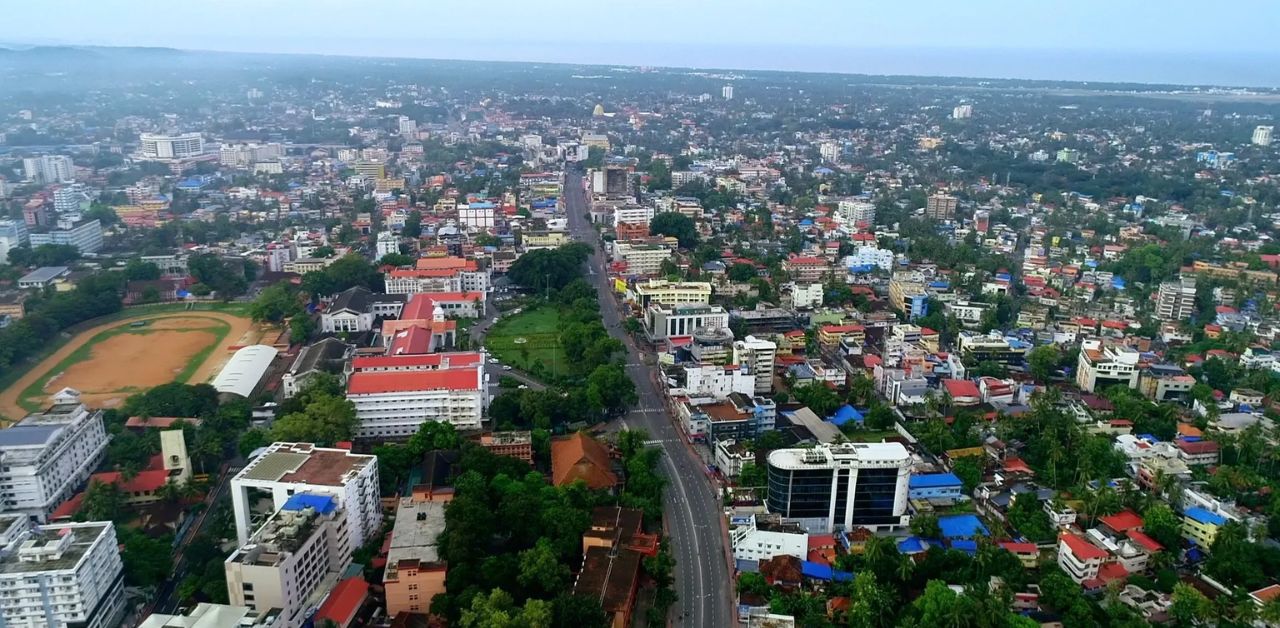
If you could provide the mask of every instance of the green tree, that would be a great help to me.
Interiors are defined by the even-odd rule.
[[[158,280],[161,276],[161,272],[159,268],[156,264],[148,262],[144,262],[140,259],[135,258],[129,260],[124,267],[124,273],[126,278],[131,281],[138,280]]]
[[[301,311],[301,305],[295,293],[284,283],[279,283],[267,287],[261,291],[250,306],[250,315],[255,322],[264,322],[279,323]]]
[[[745,282],[749,281],[757,276],[756,267],[752,264],[741,261],[730,266],[727,270],[727,277],[731,280],[737,282]]]
[[[242,457],[248,457],[250,453],[260,448],[271,444],[272,440],[268,431],[260,428],[255,428],[247,431],[239,438],[237,446],[238,451]]]
[[[1027,357],[1028,370],[1034,379],[1041,384],[1047,384],[1061,359],[1061,352],[1055,344],[1038,346],[1028,352]]]
[[[663,212],[654,216],[649,225],[649,230],[652,235],[664,235],[677,238],[681,247],[687,249],[692,249],[698,245],[698,234],[696,225],[692,218],[677,212]]]
[[[401,231],[401,235],[408,238],[420,238],[422,231],[421,227],[422,221],[422,215],[420,211],[415,209],[410,211],[406,216],[405,224]]]
[[[806,406],[820,417],[829,417],[843,404],[841,398],[832,388],[821,382],[814,382],[809,384],[794,387],[791,392],[796,401]]]
[[[963,483],[965,493],[970,494],[981,483],[983,474],[983,456],[966,456],[958,459],[953,462],[952,471]]]
[[[1181,545],[1181,520],[1167,504],[1159,503],[1146,509],[1142,515],[1145,532],[1153,539],[1165,547],[1167,551],[1171,552]]]
[[[308,403],[303,411],[287,414],[277,420],[272,427],[272,437],[274,441],[297,442],[310,442],[326,446],[330,446],[337,442],[349,440],[353,437],[358,424],[353,403],[345,398],[321,394],[315,397]]]
[[[1187,584],[1180,582],[1174,586],[1169,613],[1170,617],[1180,626],[1190,626],[1205,623],[1213,617],[1214,608],[1212,603],[1199,591]]]
[[[398,253],[388,253],[379,260],[378,264],[384,266],[389,266],[400,267],[411,266],[415,264],[415,258],[411,256]]]
[[[537,595],[553,595],[568,585],[571,574],[567,566],[559,562],[556,553],[547,539],[540,539],[534,547],[519,553],[519,572],[518,581],[525,590]]]
[[[629,406],[634,404],[638,399],[634,383],[626,373],[624,364],[614,363],[596,367],[586,379],[586,397],[592,405],[611,416],[616,416]]]

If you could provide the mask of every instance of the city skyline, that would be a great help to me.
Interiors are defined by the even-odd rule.
[[[913,4],[911,11],[864,2],[838,5],[806,0],[781,8],[765,2],[683,4],[661,0],[646,5],[646,10],[622,16],[581,0],[558,3],[555,12],[536,5],[499,0],[485,13],[504,17],[468,30],[475,18],[471,6],[447,2],[426,13],[410,2],[392,1],[361,8],[368,30],[352,28],[350,19],[336,19],[337,3],[284,0],[260,6],[241,0],[211,6],[193,5],[159,13],[133,0],[84,5],[58,0],[40,7],[13,7],[0,32],[0,42],[23,45],[155,46],[210,51],[664,66],[705,68],[1123,82],[1280,86],[1280,52],[1267,36],[1268,25],[1280,20],[1280,6],[1249,0],[1231,3],[1239,10],[1206,12],[1200,4],[1178,0],[1162,3],[1159,32],[1143,28],[1151,13],[1146,7],[1122,6],[1090,0],[1059,8],[997,0],[975,6],[929,0]],[[1206,33],[1231,33],[1205,48]],[[56,22],[41,18],[51,10],[62,16]],[[459,24],[460,28],[432,28],[433,24]],[[572,25],[573,37],[556,34]],[[148,29],[130,29],[127,25],[145,23]],[[827,29],[815,30],[815,15]]]

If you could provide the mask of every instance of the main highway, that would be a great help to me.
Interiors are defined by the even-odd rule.
[[[671,626],[694,628],[720,628],[737,625],[732,596],[733,587],[728,570],[726,545],[720,501],[708,478],[705,466],[686,443],[669,418],[664,394],[658,387],[655,367],[646,366],[637,347],[622,331],[621,316],[611,293],[603,256],[599,249],[599,237],[586,216],[588,210],[581,174],[571,167],[565,172],[564,195],[569,230],[576,239],[591,245],[593,252],[589,260],[589,280],[598,291],[604,323],[607,329],[628,348],[627,373],[634,383],[638,396],[638,405],[620,420],[624,428],[644,430],[663,453],[661,470],[668,483],[663,496],[666,534],[675,563],[674,584],[678,599],[671,609]]]

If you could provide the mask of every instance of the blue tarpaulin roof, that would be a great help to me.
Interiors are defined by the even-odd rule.
[[[973,538],[979,536],[989,536],[989,531],[977,516],[972,514],[941,516],[938,521],[943,537],[948,539],[967,538]]]
[[[918,537],[912,536],[898,542],[898,549],[900,553],[907,554],[921,553],[926,551],[926,546],[924,541]]]
[[[961,486],[962,482],[954,473],[935,473],[933,474],[923,474],[910,476],[909,484],[909,488],[913,489],[924,488],[933,488],[953,486]]]
[[[804,577],[827,581],[852,581],[853,575],[852,573],[834,570],[831,566],[820,563],[808,561],[802,561],[802,574]]]
[[[1222,525],[1226,523],[1226,519],[1220,515],[1199,507],[1192,507],[1185,510],[1185,515],[1195,521],[1215,525]]]
[[[836,426],[841,426],[851,420],[859,424],[863,422],[864,418],[862,414],[850,405],[846,404],[837,410],[829,420]]]
[[[977,550],[977,545],[976,541],[970,540],[956,540],[951,542],[951,549],[962,551],[972,555],[976,554]]]
[[[337,508],[333,497],[326,495],[315,495],[303,493],[299,493],[290,497],[286,502],[282,509],[292,511],[301,510],[308,507],[314,508],[318,514],[328,514]]]

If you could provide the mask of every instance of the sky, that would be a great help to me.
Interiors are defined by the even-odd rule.
[[[45,0],[7,3],[0,25],[0,43],[160,46],[201,50],[734,68],[1161,82],[1177,76],[1199,77],[1206,82],[1267,85],[1280,83],[1280,40],[1274,35],[1280,21],[1280,3],[1275,0],[914,0],[648,0],[637,2],[570,0],[222,0],[159,2],[152,0]]]

